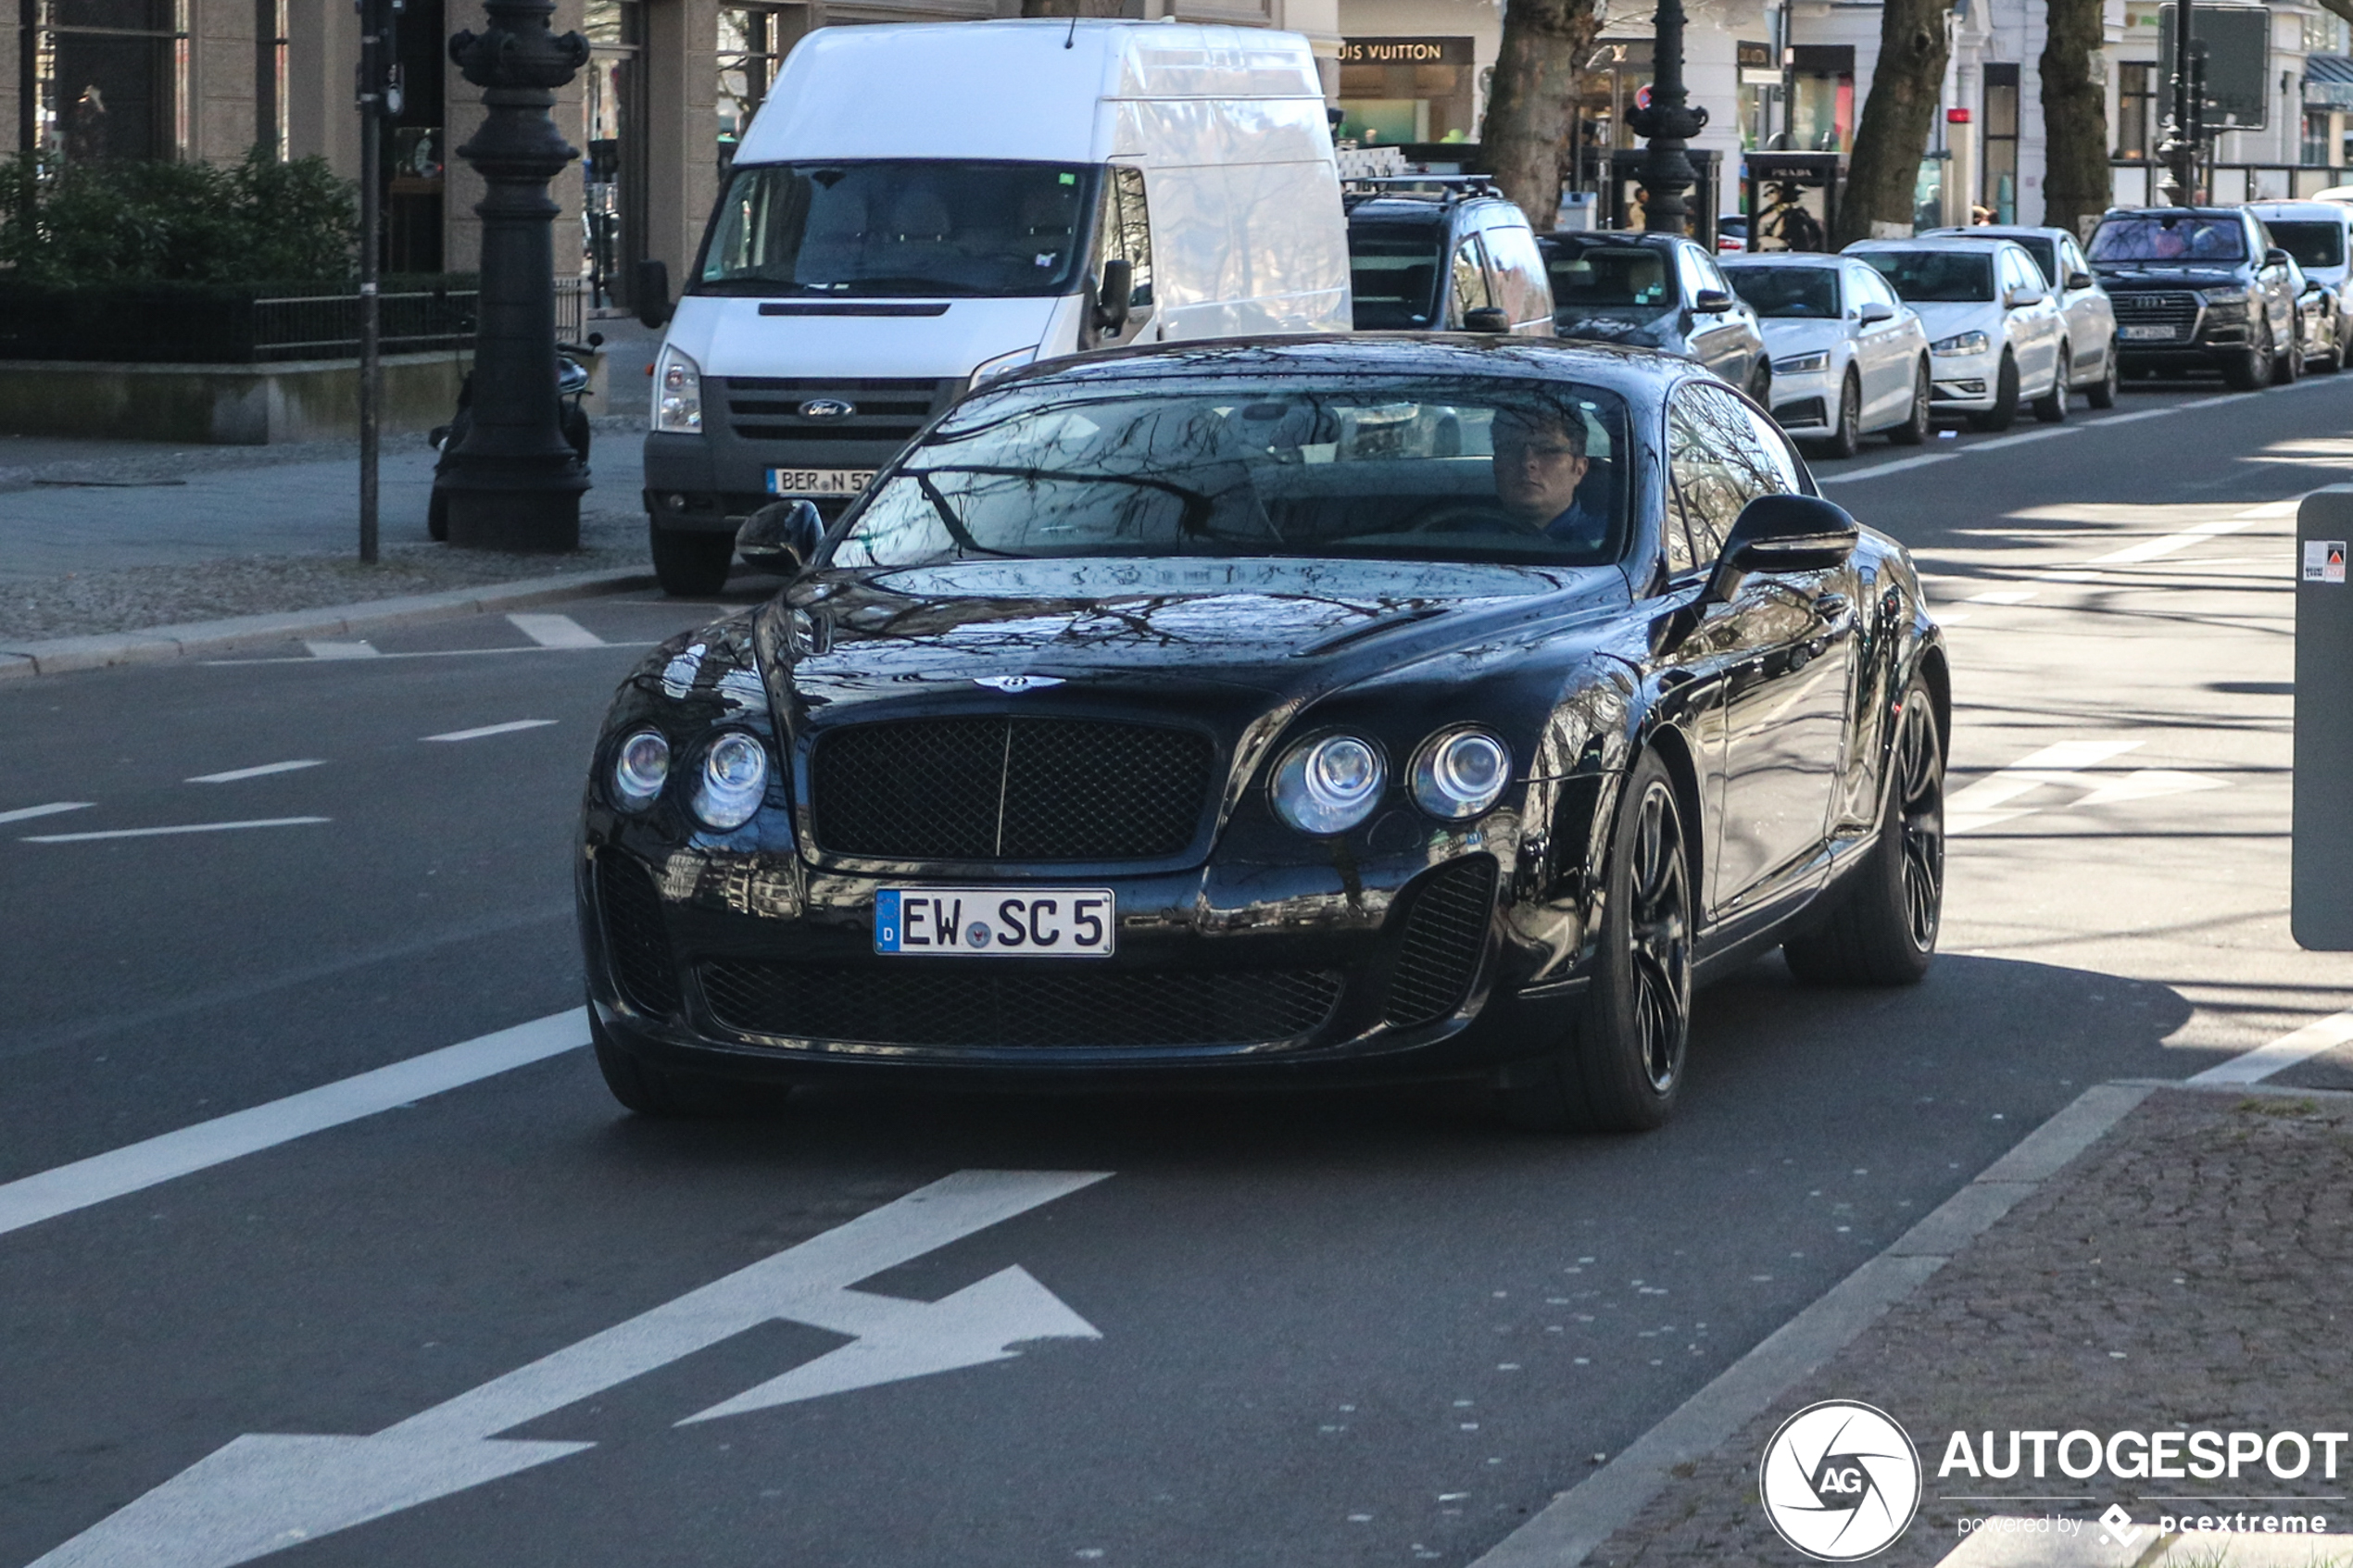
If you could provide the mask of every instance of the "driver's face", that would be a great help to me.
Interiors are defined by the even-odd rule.
[[[1499,424],[1495,430],[1492,466],[1497,495],[1506,510],[1523,521],[1539,525],[1549,522],[1571,506],[1576,491],[1591,465],[1567,436],[1557,430]]]

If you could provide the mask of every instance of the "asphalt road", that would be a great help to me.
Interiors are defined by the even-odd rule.
[[[319,657],[304,646],[0,686],[0,1563],[232,1563],[276,1548],[296,1565],[1254,1564],[1470,1563],[2095,1081],[2184,1075],[2342,1007],[2353,960],[2296,951],[2286,934],[2293,496],[2353,471],[2353,375],[2239,398],[2193,385],[2132,393],[2118,414],[1823,466],[1830,495],[1918,551],[1954,644],[1957,715],[1945,950],[1925,985],[1892,995],[1805,990],[1771,958],[1703,996],[1680,1118],[1640,1139],[1543,1138],[1507,1132],[1465,1091],[1083,1099],[824,1092],[762,1120],[659,1125],[622,1114],[578,1048],[294,1137],[286,1098],[577,1006],[568,854],[585,752],[610,691],[640,651],[699,612],[648,597],[554,606],[569,626],[484,617],[376,638],[373,657]],[[46,1172],[254,1108],[261,1148],[9,1229],[6,1204]],[[2287,1081],[2353,1085],[2342,1057],[2320,1057]],[[258,1435],[381,1436],[365,1444],[262,1444]],[[1101,1180],[957,1177],[963,1172],[1084,1173]]]

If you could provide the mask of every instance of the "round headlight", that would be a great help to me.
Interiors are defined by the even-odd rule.
[[[1410,789],[1416,802],[1426,812],[1444,820],[1458,821],[1473,818],[1491,808],[1509,784],[1511,770],[1510,751],[1500,739],[1484,732],[1465,730],[1436,736],[1423,746],[1415,761]]]
[[[756,737],[737,730],[718,736],[705,754],[700,781],[692,803],[695,815],[711,828],[727,831],[740,826],[753,816],[764,797],[768,767],[767,752]]]
[[[1297,745],[1284,757],[1274,777],[1273,804],[1285,822],[1301,832],[1322,836],[1343,832],[1364,821],[1378,804],[1385,784],[1385,765],[1378,751],[1370,743],[1351,735],[1334,734]]]
[[[670,746],[664,735],[651,729],[635,732],[622,744],[615,757],[610,783],[618,804],[625,810],[642,810],[658,797],[665,784],[670,763]]]

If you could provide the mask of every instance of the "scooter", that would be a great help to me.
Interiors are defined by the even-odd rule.
[[[586,362],[605,341],[601,333],[591,332],[585,345],[558,341],[557,386],[561,433],[585,467],[589,461],[592,428],[581,401],[589,394],[590,372]],[[462,379],[457,412],[449,423],[432,429],[427,440],[440,456],[434,467],[434,483],[428,505],[427,529],[430,539],[446,543],[448,533],[447,497],[443,486],[450,452],[460,443],[472,425],[472,376],[471,371]]]

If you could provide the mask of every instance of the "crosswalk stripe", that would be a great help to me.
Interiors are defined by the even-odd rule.
[[[555,613],[510,613],[507,620],[540,646],[557,648],[585,648],[604,646],[604,640],[566,615]]]

